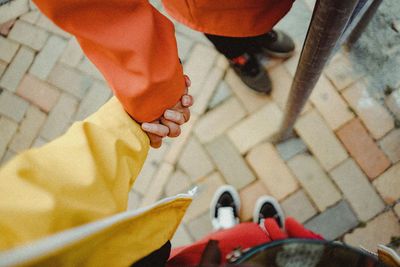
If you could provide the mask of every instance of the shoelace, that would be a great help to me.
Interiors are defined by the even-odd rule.
[[[217,219],[221,229],[225,229],[230,228],[236,225],[236,217],[234,216],[234,212],[232,207],[220,207],[218,210],[218,215]]]

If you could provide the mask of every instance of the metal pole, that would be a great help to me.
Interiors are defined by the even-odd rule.
[[[279,140],[286,139],[291,135],[295,121],[300,113],[319,78],[325,65],[329,58],[333,49],[348,21],[356,5],[357,0],[317,0],[302,51],[286,106],[284,120],[278,135]]]
[[[358,23],[357,25],[351,33],[347,40],[347,43],[350,47],[354,45],[364,31],[367,26],[379,7],[382,2],[382,0],[374,0],[369,7]]]

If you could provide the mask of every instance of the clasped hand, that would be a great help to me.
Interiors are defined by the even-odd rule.
[[[150,141],[151,147],[155,148],[159,148],[162,144],[162,139],[167,136],[172,137],[176,137],[180,135],[181,131],[180,126],[185,123],[190,119],[190,112],[189,108],[193,105],[194,101],[192,96],[188,94],[188,88],[192,84],[188,76],[184,74],[185,82],[185,88],[184,92],[182,96],[176,105],[171,108],[166,110],[162,116],[158,119],[154,121],[142,124],[142,129],[148,134]]]

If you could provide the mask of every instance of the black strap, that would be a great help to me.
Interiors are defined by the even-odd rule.
[[[160,249],[156,250],[150,254],[131,265],[131,267],[154,267],[165,266],[166,263],[170,255],[171,249],[171,245],[170,241],[167,241]]]

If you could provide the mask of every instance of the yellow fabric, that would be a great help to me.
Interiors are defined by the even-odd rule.
[[[74,123],[65,135],[42,147],[26,151],[15,157],[0,170],[0,252],[33,241],[60,231],[78,226],[125,211],[127,206],[128,194],[146,158],[149,147],[149,140],[138,124],[129,117],[117,100],[113,98],[97,112],[84,121]],[[191,200],[187,199],[179,199],[168,203],[164,204],[134,218],[105,230],[77,244],[59,251],[46,261],[41,263],[55,266],[76,266],[75,261],[88,266],[125,266],[162,246],[173,234]],[[119,255],[117,260],[112,254]]]

